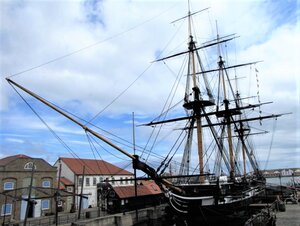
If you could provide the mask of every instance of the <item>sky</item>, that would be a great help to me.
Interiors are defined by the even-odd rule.
[[[107,136],[111,133],[125,140],[132,142],[133,138],[132,112],[136,125],[151,121],[160,113],[175,77],[171,72],[177,70],[178,61],[167,63],[153,63],[154,59],[185,50],[187,46],[187,35],[186,20],[170,23],[185,16],[188,10],[187,1],[173,0],[162,1],[104,0],[90,0],[82,1],[68,0],[58,1],[42,0],[38,1],[2,0],[0,4],[0,93],[0,158],[17,154],[24,154],[34,157],[43,158],[53,164],[60,156],[103,159],[123,167],[130,165],[131,160],[97,141],[92,142],[81,129],[20,91],[25,102],[4,78],[8,77],[69,112],[93,124],[92,128]],[[191,12],[209,7],[209,9],[196,15],[193,20],[197,31],[199,31],[198,42],[203,43],[216,35],[216,20],[220,36],[234,34],[239,37],[234,40],[234,45],[229,45],[225,55],[234,59],[227,64],[263,61],[255,66],[257,73],[251,68],[253,83],[243,79],[241,92],[247,93],[250,84],[255,93],[259,92],[261,102],[274,102],[265,106],[263,111],[269,113],[293,113],[274,120],[263,122],[264,129],[269,130],[268,134],[255,137],[255,146],[261,168],[277,168],[300,167],[300,100],[299,51],[300,47],[299,4],[297,0],[265,0],[242,1],[232,0],[217,1],[191,1]],[[152,128],[134,127],[136,147],[145,147]],[[120,145],[133,155],[132,145],[126,146]],[[163,157],[166,152],[163,148],[155,153]],[[101,150],[96,150],[95,144],[99,146]],[[183,91],[185,85],[180,84]],[[144,153],[143,160],[148,157]]]

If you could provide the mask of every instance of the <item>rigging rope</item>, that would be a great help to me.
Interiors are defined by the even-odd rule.
[[[162,169],[160,174],[164,174],[163,173],[170,163],[170,162],[173,158],[174,156],[177,152],[181,146],[181,145],[183,142],[187,134],[185,134],[185,135],[181,140],[179,144],[171,157],[163,169]],[[171,153],[173,149],[173,147],[174,149],[176,145],[184,131],[183,129],[180,135],[179,135],[171,149],[166,157],[163,161],[160,166],[157,170],[157,172],[159,171],[162,166],[163,166],[165,161],[169,158],[169,156]]]
[[[273,144],[274,136],[277,124],[277,118],[275,118],[275,122],[273,124],[273,130],[271,140],[269,149],[267,159],[265,165],[264,170],[266,170],[268,165],[270,155]]]
[[[260,117],[262,112],[261,109],[261,104],[260,106],[261,102],[260,98],[259,83],[258,75],[259,71],[256,69],[258,68],[255,68],[257,85],[257,95],[259,106],[259,115]],[[262,125],[261,121],[260,120],[260,125]]]
[[[130,160],[122,158],[110,152],[99,143],[98,140],[96,140],[94,136],[88,135],[90,136],[90,140],[91,139],[100,147],[105,151],[111,155],[122,160],[126,161],[130,161],[131,162]]]
[[[87,131],[85,131],[86,136],[90,146],[90,150],[91,149],[95,160],[97,160],[95,155],[94,150],[97,151],[95,146],[94,145],[91,141],[91,140]],[[100,173],[102,174],[102,171],[99,165],[99,163],[100,162],[96,161],[97,165],[97,167]],[[107,164],[104,164],[108,172],[110,172],[110,171],[106,165]],[[101,160],[103,160],[100,154],[97,152]]]
[[[54,136],[68,151],[80,164],[86,166],[89,170],[95,174],[97,174],[97,172],[96,172],[87,164],[61,139],[55,132],[46,122],[33,108],[25,99],[16,89],[15,87],[11,85],[12,87],[15,91],[21,98],[26,104],[40,120],[48,129]],[[90,135],[86,133],[87,137],[92,151],[94,156],[94,159],[97,160],[95,155],[93,149],[98,153],[99,157],[103,160],[100,154],[97,150],[95,146],[92,144],[91,140]],[[97,166],[100,172],[101,172],[101,170],[98,161],[97,162]],[[124,169],[121,168],[120,170],[115,173],[115,175],[116,175]],[[107,165],[105,164],[104,165],[107,169],[109,173],[110,171]],[[95,139],[92,135],[92,139],[94,139],[95,141]],[[129,166],[131,163],[131,162],[127,165]],[[105,150],[109,153],[112,154],[109,152],[103,148]],[[121,159],[123,158],[117,157]],[[116,157],[118,156],[113,155]],[[100,143],[99,146],[101,146]]]
[[[163,121],[167,116],[167,114],[171,108],[171,105],[175,96],[176,90],[178,89],[179,83],[182,77],[183,73],[179,73],[182,71],[183,71],[183,67],[184,63],[183,65],[182,63],[180,71],[176,77],[176,78],[172,86],[171,90],[163,107],[162,111],[163,113],[165,108],[166,109],[167,107],[167,111],[164,114]],[[157,132],[152,145],[150,149],[150,153],[148,155],[146,159],[146,161],[148,160],[149,156],[153,149],[155,145],[161,130],[163,126],[163,124],[162,123],[159,127],[158,132]],[[164,65],[166,66],[166,64],[164,61]],[[168,66],[166,67],[169,69],[170,69]],[[149,139],[150,140],[151,136]],[[168,107],[167,105],[168,103]],[[148,142],[147,143],[148,145]]]
[[[101,155],[95,146],[92,140],[94,140],[94,142],[98,144],[101,148],[117,158],[123,159],[115,155],[114,155],[110,152],[109,152],[102,146],[96,141],[95,137],[90,134],[87,131],[86,134],[92,151],[94,156],[94,158],[96,161],[97,159],[93,150],[97,153],[100,159],[105,163],[107,161],[104,161]],[[105,167],[110,174],[110,175],[114,176],[119,174],[124,168],[119,168],[121,169],[113,173],[110,169],[109,169],[107,164],[104,164]],[[97,166],[100,172],[102,172],[101,168],[100,170],[99,162],[97,161]],[[126,159],[125,161],[129,161],[129,163],[126,167],[130,165],[131,163],[131,161]]]
[[[131,147],[130,144],[132,144],[132,143],[112,133],[97,126],[91,123],[89,123],[92,127],[93,126],[98,129],[124,142],[126,142],[126,144],[116,140],[110,138],[110,140],[111,140],[117,143],[124,145],[128,147]],[[83,119],[72,113],[64,109],[53,103],[49,101],[47,101],[59,109],[65,112],[82,121],[83,122],[88,123],[85,119]],[[19,94],[25,103],[26,103],[26,100],[22,97],[20,93],[18,93],[16,89],[13,87],[15,91]],[[164,156],[156,155],[160,158],[164,158]],[[141,147],[137,146],[141,149],[143,148]],[[119,157],[117,157],[123,160],[125,160]],[[106,135],[105,137],[108,139],[108,138]],[[33,108],[32,111],[34,111]],[[51,130],[51,128],[48,129]],[[144,151],[146,151],[145,149]]]
[[[46,122],[37,112],[26,100],[16,89],[13,85],[10,84],[15,91],[25,103],[30,109],[39,119],[48,129],[53,135],[62,145],[73,157],[83,165],[85,165],[85,164],[75,152],[59,137],[55,132]],[[95,171],[88,166],[87,167],[93,172]]]
[[[95,119],[102,113],[118,99],[132,86],[133,86],[136,81],[138,80],[148,71],[155,61],[154,61],[150,63],[150,64],[141,74],[136,77],[134,81],[130,83],[128,87],[126,88],[120,93],[107,105],[100,111],[91,119],[90,118],[89,123]],[[177,30],[177,31],[171,38],[168,42],[167,44],[159,54],[157,57],[160,58],[160,57],[164,52],[167,48],[171,42],[175,37],[178,32],[180,27]]]
[[[161,12],[160,12],[154,16],[144,21],[143,22],[133,26],[128,29],[117,33],[111,36],[99,41],[79,49],[66,54],[43,63],[24,70],[11,75],[12,76],[8,76],[8,78],[12,78],[13,77],[30,71],[44,66],[63,59],[71,56],[78,53],[91,48],[108,41],[111,40],[112,40],[129,32],[157,18],[164,14],[174,7],[175,7],[175,5]]]
[[[153,64],[154,63],[150,63],[150,65],[139,75],[130,83],[128,87],[127,87],[121,92],[108,104],[92,118],[87,122],[90,123],[94,120],[109,107],[116,101],[131,87],[145,74],[145,72],[149,70],[149,69]]]

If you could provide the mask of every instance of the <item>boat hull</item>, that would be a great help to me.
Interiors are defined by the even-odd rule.
[[[170,191],[167,194],[170,206],[167,214],[171,214],[176,219],[182,220],[189,225],[243,225],[247,220],[253,214],[249,208],[249,205],[255,202],[257,197],[263,193],[264,189],[260,186],[251,187],[238,194],[222,195],[217,193],[217,189],[212,186],[201,186],[198,196],[187,196],[179,195]],[[201,195],[201,190],[206,191],[210,191],[212,195]]]

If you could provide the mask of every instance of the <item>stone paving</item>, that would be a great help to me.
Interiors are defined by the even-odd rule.
[[[276,226],[300,226],[300,203],[296,204],[292,204],[288,203],[287,205],[286,203],[286,211],[284,212],[277,212],[276,217],[277,217]]]

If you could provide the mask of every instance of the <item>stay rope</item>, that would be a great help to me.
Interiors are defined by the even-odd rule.
[[[270,145],[267,158],[265,165],[264,170],[266,170],[268,165],[271,152],[271,151],[273,144],[273,143],[275,132],[277,125],[277,118],[275,118],[273,125],[273,129],[271,139]]]
[[[39,119],[47,128],[53,135],[62,145],[73,157],[79,161],[79,163],[86,166],[90,171],[94,172],[94,170],[92,169],[82,161],[80,157],[69,147],[47,123],[37,112],[26,100],[17,90],[14,86],[10,84],[15,92],[17,93],[24,102],[29,108]]]

